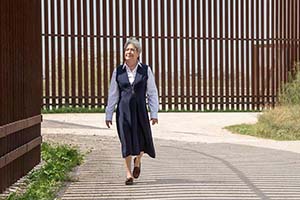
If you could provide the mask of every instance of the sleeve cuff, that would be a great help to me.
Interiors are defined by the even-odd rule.
[[[106,119],[105,117],[106,121],[112,121],[113,116],[109,114],[106,114]]]
[[[158,119],[158,115],[157,112],[150,112],[150,118]]]

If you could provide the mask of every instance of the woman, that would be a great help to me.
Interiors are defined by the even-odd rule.
[[[138,178],[141,170],[141,160],[144,153],[147,153],[150,157],[155,158],[155,152],[146,104],[146,98],[148,99],[148,103],[150,110],[150,117],[153,125],[158,123],[158,119],[157,115],[158,109],[158,94],[153,74],[149,66],[143,64],[138,60],[141,52],[141,46],[138,40],[134,38],[130,38],[126,43],[124,47],[124,58],[125,62],[114,70],[111,81],[108,98],[108,103],[106,109],[106,124],[109,129],[112,124],[112,117],[115,106],[117,104],[116,118],[118,135],[121,143],[122,155],[125,160],[125,164],[127,175],[125,183],[127,185],[133,185],[133,178]],[[131,164],[132,156],[135,156],[134,161],[134,168],[132,173],[131,171]]]

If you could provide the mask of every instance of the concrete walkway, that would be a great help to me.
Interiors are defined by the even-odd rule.
[[[157,159],[152,159],[145,155],[142,162],[142,174],[133,186],[124,186],[125,175],[123,159],[121,158],[120,147],[115,127],[109,129],[105,128],[104,114],[58,114],[44,115],[44,121],[42,125],[42,132],[45,140],[49,141],[53,140],[65,143],[77,144],[83,149],[90,149],[92,153],[88,154],[84,163],[77,171],[77,177],[78,181],[69,183],[68,187],[61,193],[61,199],[242,199],[300,199],[300,142],[279,142],[232,134],[221,128],[227,125],[241,123],[255,123],[258,113],[160,113],[158,125],[153,126],[153,132],[157,154]]]

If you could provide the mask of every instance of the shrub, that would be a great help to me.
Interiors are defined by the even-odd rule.
[[[279,106],[274,109],[264,111],[262,115],[259,116],[257,124],[255,125],[256,129],[255,131],[259,133],[262,137],[269,138],[271,138],[281,140],[296,140],[300,139],[300,105],[291,105],[287,106]]]
[[[273,109],[268,109],[264,110],[262,114],[258,118],[258,122],[255,124],[245,124],[237,125],[226,127],[228,130],[242,134],[274,139],[279,140],[300,140],[300,69],[300,63],[295,64],[296,73],[290,76],[290,81],[283,86],[281,90],[278,98],[278,102],[277,106]]]
[[[296,72],[296,73],[292,75],[291,73],[289,76],[289,82],[285,83],[282,88],[279,95],[278,103],[281,105],[287,105],[285,106],[294,105],[300,105],[300,64],[299,62],[295,64],[294,68]]]

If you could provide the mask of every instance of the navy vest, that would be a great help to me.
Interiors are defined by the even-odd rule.
[[[119,100],[116,113],[117,121],[117,127],[119,138],[121,142],[122,150],[122,156],[126,157],[130,155],[139,155],[142,150],[151,157],[155,158],[155,153],[152,136],[149,120],[146,103],[146,95],[148,75],[148,70],[150,70],[147,65],[142,64],[142,66],[138,65],[136,76],[134,82],[130,84],[127,73],[126,68],[121,65],[117,67],[117,72],[116,79],[119,89]]]

